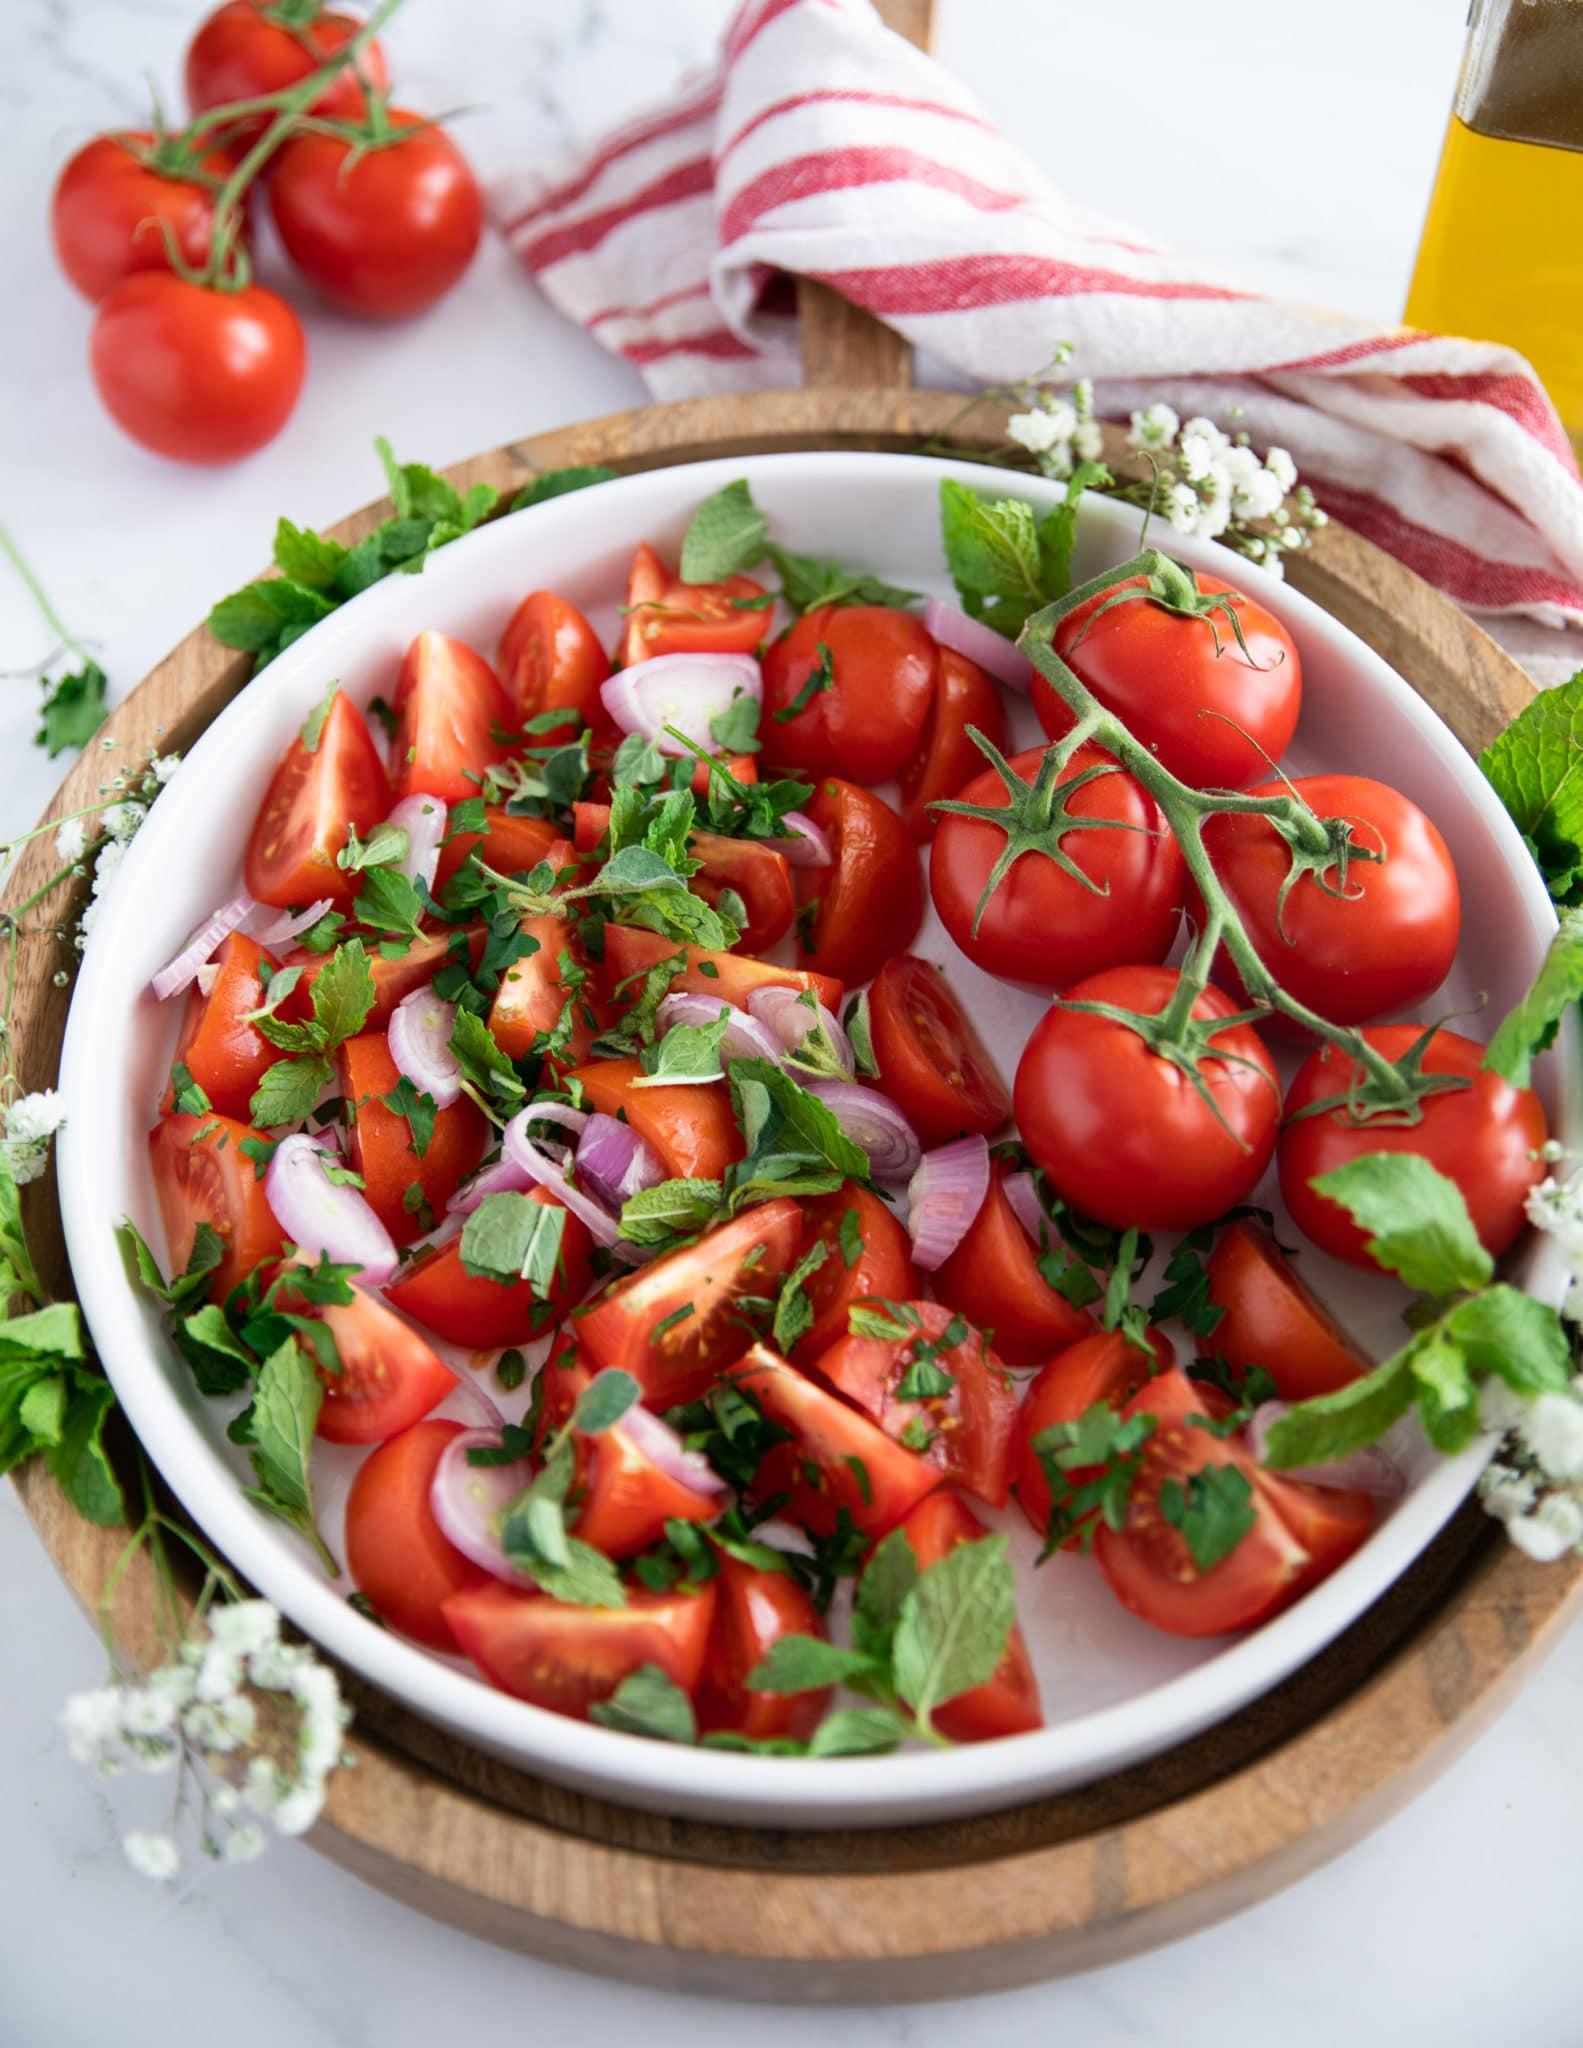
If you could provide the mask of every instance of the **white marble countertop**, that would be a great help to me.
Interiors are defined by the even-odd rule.
[[[310,382],[294,421],[271,449],[227,472],[180,472],[130,447],[97,411],[84,367],[89,314],[52,269],[44,219],[55,166],[94,129],[137,119],[147,74],[172,98],[198,0],[6,0],[0,11],[0,265],[10,308],[0,363],[0,511],[76,631],[93,638],[119,693],[264,556],[275,515],[325,522],[377,491],[372,436],[385,431],[404,456],[440,463],[514,435],[637,401],[638,382],[539,305],[498,246],[486,246],[468,283],[428,319],[382,333],[315,311]],[[803,2041],[810,2022],[794,2013],[707,2005],[577,1977],[478,1945],[366,1891],[300,1846],[161,1892],[125,1868],[102,1787],[68,1762],[53,1723],[63,1697],[99,1677],[97,1644],[33,1540],[10,1489],[0,1492],[0,2048],[225,2040],[228,2048],[617,2038],[641,2027],[653,2045]],[[1266,286],[1390,318],[1398,312],[1457,62],[1461,9],[1451,0],[1343,0],[1301,11],[1258,0],[1116,0],[1101,9],[1036,0],[938,0],[939,47],[1009,130],[1082,195]],[[1145,1960],[983,2004],[827,2014],[812,2022],[826,2042],[946,2043],[979,2026],[1006,2042],[1192,2043],[1262,2034],[1292,2048],[1337,2042],[1571,2044],[1583,2037],[1568,1961],[1576,1942],[1583,1776],[1569,1760],[1583,1703],[1583,1634],[1575,1633],[1494,1731],[1405,1814],[1342,1861],[1233,1922]],[[636,106],[709,48],[729,0],[412,0],[387,39],[403,101],[431,111],[490,98],[463,133],[482,170],[552,154]],[[0,831],[31,823],[57,776],[32,746],[33,686],[13,678],[0,691]],[[48,635],[0,571],[0,669],[17,669],[45,652]]]

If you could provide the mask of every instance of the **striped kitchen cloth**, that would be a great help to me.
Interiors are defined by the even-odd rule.
[[[1073,345],[1068,374],[1093,378],[1098,412],[1114,418],[1154,401],[1244,427],[1256,447],[1285,446],[1322,505],[1468,607],[1561,625],[1583,623],[1583,487],[1566,433],[1533,370],[1509,348],[1398,328],[1263,295],[1189,264],[1059,194],[939,64],[885,28],[866,0],[745,0],[727,29],[714,73],[684,83],[671,104],[618,130],[573,166],[504,179],[494,192],[495,215],[512,248],[557,308],[634,365],[661,399],[797,384],[800,378],[792,276],[817,277],[897,330],[972,387],[1018,380],[1047,366],[1058,340]]]

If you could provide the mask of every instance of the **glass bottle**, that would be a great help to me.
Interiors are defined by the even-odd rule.
[[[1409,325],[1510,344],[1528,358],[1545,383],[1575,445],[1583,452],[1583,0],[1472,0],[1464,60],[1404,314]]]

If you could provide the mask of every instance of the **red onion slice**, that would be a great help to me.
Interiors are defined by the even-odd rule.
[[[833,865],[834,850],[828,835],[807,815],[799,811],[786,811],[780,821],[786,837],[777,837],[766,842],[782,853],[788,864],[794,867]]]
[[[527,1459],[502,1465],[474,1466],[467,1462],[468,1451],[479,1448],[499,1450],[502,1440],[499,1430],[478,1429],[462,1432],[448,1443],[435,1469],[430,1492],[430,1508],[445,1538],[472,1562],[508,1584],[533,1591],[537,1582],[507,1562],[500,1535],[501,1517],[535,1476]]]
[[[481,1384],[477,1375],[468,1366],[455,1370],[455,1394],[475,1413],[480,1427],[497,1430],[504,1426],[505,1419],[503,1411]]]
[[[976,663],[999,681],[1025,696],[1030,695],[1035,671],[1026,656],[994,628],[931,596],[924,605],[923,624],[936,641]]]
[[[268,949],[284,946],[312,927],[333,905],[333,898],[320,898],[301,911],[283,913],[254,933],[258,943]]]
[[[432,888],[438,864],[441,846],[446,833],[448,812],[446,804],[434,796],[418,793],[401,800],[390,812],[385,824],[405,830],[408,841],[407,852],[395,866],[408,880],[416,884],[420,879],[426,888]]]
[[[661,1037],[677,1026],[698,1027],[716,1023],[723,1009],[729,1014],[720,1047],[721,1065],[734,1058],[763,1059],[779,1065],[785,1048],[760,1022],[739,1007],[709,994],[683,992],[670,994],[662,999],[655,1017]],[[717,1075],[665,1076],[665,1085],[686,1085],[719,1079]],[[653,1085],[661,1085],[656,1075]]]
[[[1050,1226],[1041,1208],[1031,1173],[1024,1171],[1007,1176],[1002,1185],[1004,1195],[1017,1220],[1036,1248],[1042,1247],[1050,1232]]]
[[[823,1026],[846,1078],[855,1076],[856,1064],[849,1038],[836,1016],[823,1003],[809,1003],[801,991],[780,985],[754,989],[748,996],[748,1011],[778,1040],[778,1056],[797,1052],[810,1032],[817,1026]]]
[[[634,1405],[623,1416],[616,1428],[658,1469],[681,1485],[701,1495],[714,1496],[726,1492],[726,1484],[713,1470],[701,1453],[687,1449],[675,1431],[659,1417],[639,1405]]]
[[[388,1025],[388,1049],[399,1072],[407,1077],[420,1094],[429,1094],[438,1110],[453,1105],[461,1095],[462,1070],[449,1044],[456,1022],[456,1007],[427,986],[414,991],[399,1002]]]
[[[287,1238],[312,1259],[322,1254],[335,1263],[355,1266],[357,1281],[372,1289],[383,1285],[396,1271],[399,1258],[390,1236],[362,1193],[350,1185],[332,1183],[324,1169],[335,1161],[315,1138],[297,1133],[280,1140],[266,1170],[264,1189],[267,1204]]]
[[[922,1147],[911,1125],[899,1108],[878,1090],[857,1083],[813,1078],[802,1084],[832,1111],[845,1134],[866,1153],[873,1178],[895,1185],[911,1179],[922,1158]]]
[[[727,710],[735,698],[746,694],[756,704],[762,702],[762,679],[757,661],[750,654],[681,653],[654,657],[621,670],[601,686],[601,703],[624,733],[639,733],[654,743],[662,755],[680,756],[689,751],[665,729],[671,726],[707,752],[720,752],[711,732],[711,721]]]
[[[163,1001],[184,990],[196,979],[199,969],[207,963],[223,941],[242,924],[255,908],[254,899],[245,894],[218,907],[171,961],[153,976],[150,986],[156,1000]]]
[[[562,1167],[528,1136],[528,1126],[537,1112],[531,1107],[517,1113],[506,1126],[502,1141],[505,1158],[514,1164],[535,1184],[543,1187],[586,1225],[598,1244],[613,1246],[619,1237],[618,1226],[601,1204],[586,1192],[573,1184]]]
[[[550,1101],[537,1101],[530,1106],[528,1113],[528,1123],[547,1123],[564,1127],[576,1136],[580,1136],[589,1121],[589,1112],[578,1110],[567,1104]]]
[[[490,1194],[506,1192],[523,1192],[535,1182],[515,1161],[503,1158],[483,1167],[462,1184],[446,1204],[448,1216],[463,1217],[473,1213]]]
[[[665,1179],[665,1169],[656,1152],[630,1125],[602,1113],[590,1114],[578,1144],[575,1163],[581,1181],[617,1217],[626,1200]]]
[[[925,1271],[936,1271],[957,1247],[980,1211],[989,1188],[990,1164],[987,1140],[979,1133],[926,1152],[908,1187],[908,1230],[912,1240],[914,1262]]]
[[[1270,1468],[1278,1478],[1304,1482],[1324,1488],[1355,1489],[1385,1500],[1399,1497],[1407,1487],[1403,1473],[1378,1445],[1369,1445],[1333,1461],[1308,1467]],[[1271,1427],[1290,1411],[1291,1404],[1277,1400],[1264,1402],[1254,1410],[1247,1427],[1247,1444],[1254,1457],[1263,1464]]]

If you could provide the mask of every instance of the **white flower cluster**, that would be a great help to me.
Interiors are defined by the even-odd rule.
[[[104,899],[130,843],[146,817],[151,803],[179,766],[178,755],[151,756],[138,774],[118,773],[99,792],[113,800],[90,811],[64,820],[56,832],[55,847],[58,858],[75,872],[91,873],[91,896],[77,922],[73,937],[77,951],[82,951],[100,913]]]
[[[64,1104],[56,1090],[47,1089],[22,1096],[0,1111],[0,1153],[14,1183],[20,1186],[37,1179],[46,1168],[49,1141],[65,1120]]]
[[[1261,462],[1244,432],[1231,437],[1202,415],[1182,423],[1171,406],[1158,403],[1131,415],[1127,439],[1130,446],[1149,456],[1155,468],[1160,507],[1174,531],[1235,543],[1240,552],[1280,576],[1283,554],[1305,546],[1308,529],[1324,525],[1326,518],[1305,488],[1297,491],[1296,518],[1285,502],[1297,486],[1297,471],[1287,450],[1271,447]],[[1261,534],[1247,530],[1253,522],[1267,522],[1272,531]]]
[[[266,1819],[280,1835],[299,1835],[311,1827],[322,1809],[328,1777],[343,1759],[343,1734],[352,1716],[342,1702],[337,1679],[309,1647],[281,1642],[279,1612],[267,1602],[255,1599],[222,1604],[209,1611],[206,1636],[185,1642],[174,1659],[134,1681],[118,1681],[67,1700],[61,1719],[72,1756],[110,1776],[128,1767],[152,1774],[179,1771],[177,1813],[184,1808],[185,1777],[191,1772],[203,1806],[201,1845],[206,1855],[234,1862],[251,1860],[267,1846]],[[142,1874],[165,1880],[180,1870],[182,1858],[174,1824],[163,1832],[134,1830],[122,1839],[127,1858]]]
[[[1013,441],[1037,458],[1044,474],[1063,480],[1070,477],[1080,460],[1099,461],[1103,452],[1103,437],[1094,413],[1092,385],[1088,379],[1078,379],[1064,396],[1041,386],[1031,391],[1029,409],[1015,414],[1007,421],[1006,432]]]

